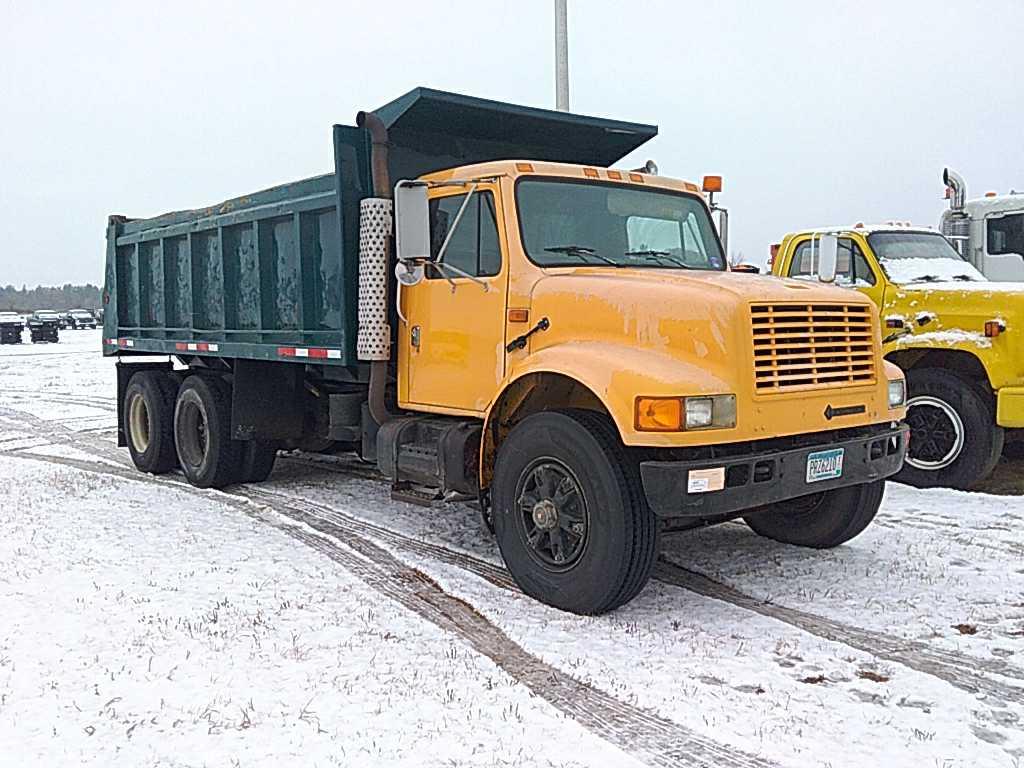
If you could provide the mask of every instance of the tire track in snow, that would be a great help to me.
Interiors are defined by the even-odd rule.
[[[716,599],[782,622],[824,639],[842,644],[943,680],[960,689],[972,693],[984,693],[1006,702],[1024,703],[1024,688],[1004,683],[985,675],[999,675],[1024,681],[1024,671],[1001,661],[980,658],[934,648],[922,642],[859,628],[800,610],[759,600],[697,572],[691,571],[661,557],[655,566],[655,578],[710,598]]]
[[[10,451],[2,455],[71,467],[89,473],[118,477],[130,481],[172,488],[207,500],[214,499],[277,529],[331,558],[378,593],[395,601],[442,630],[455,635],[561,713],[579,723],[591,733],[651,765],[669,768],[685,765],[697,768],[776,768],[778,763],[719,743],[645,709],[628,704],[577,679],[526,651],[466,602],[444,591],[432,578],[402,562],[374,542],[279,499],[274,503],[240,493],[203,491],[177,479],[160,478],[91,461]],[[287,521],[271,519],[257,511],[261,505]]]
[[[689,571],[662,558],[655,564],[654,579],[777,620],[826,640],[843,644],[883,660],[898,663],[916,671],[938,678],[968,693],[984,693],[1006,702],[1024,702],[1024,688],[1003,683],[986,675],[1000,675],[1024,681],[1024,671],[1000,661],[979,658],[934,648],[920,642],[859,628],[799,610],[764,602],[696,572]],[[244,487],[235,492],[257,499],[279,500],[320,516],[340,527],[353,526],[367,535],[400,549],[431,558],[468,571],[499,588],[519,591],[505,568],[478,557],[419,540],[380,525],[367,522],[323,503],[262,488]]]
[[[100,400],[84,397],[68,395],[61,393],[51,393],[44,391],[14,390],[4,389],[3,393],[10,393],[14,402],[43,402],[61,405],[68,405],[80,407],[86,407],[111,413],[116,413],[116,404],[106,400]]]
[[[660,582],[685,589],[779,621],[829,641],[836,642],[942,680],[959,689],[973,694],[982,693],[1006,702],[1024,703],[1024,688],[988,676],[997,675],[1024,681],[1024,671],[999,660],[990,660],[935,648],[921,642],[860,628],[800,610],[766,602],[661,558],[656,565],[654,578]],[[228,494],[258,500],[269,505],[287,504],[307,515],[323,519],[328,524],[356,536],[369,536],[401,550],[424,556],[467,571],[502,589],[519,590],[505,568],[476,556],[419,540],[389,528],[369,522],[326,504],[259,486],[235,486]],[[47,422],[30,417],[39,427],[46,425],[49,436],[67,444],[80,446],[82,442],[99,443],[103,454],[124,464],[123,451],[104,441],[70,432],[62,433]],[[291,460],[319,466],[324,462],[292,456]],[[371,480],[371,473],[358,473]]]

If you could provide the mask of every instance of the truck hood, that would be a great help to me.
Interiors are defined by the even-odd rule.
[[[544,347],[560,343],[597,342],[606,346],[611,357],[615,346],[648,353],[648,358],[666,381],[675,370],[688,379],[705,376],[710,387],[734,392],[736,377],[749,378],[751,327],[749,304],[761,302],[828,302],[870,305],[870,300],[856,292],[789,279],[705,271],[597,268],[575,270],[567,274],[551,274],[535,282],[531,297],[531,318],[549,317],[550,328],[535,340]]]
[[[887,293],[887,303],[895,312],[909,321],[915,321],[925,315],[936,315],[933,325],[947,329],[955,328],[970,331],[981,331],[987,320],[1000,319],[1024,329],[1019,323],[1024,319],[1024,283],[979,282],[944,282],[897,286],[891,295]]]
[[[984,358],[993,387],[1018,384],[1024,376],[1024,346],[1019,339],[1024,333],[1024,284],[987,282],[980,281],[925,284],[887,288],[884,325],[901,319],[911,332],[891,340],[896,350],[934,347],[959,349]],[[1002,321],[1006,332],[993,339],[985,336],[985,323],[994,320]]]

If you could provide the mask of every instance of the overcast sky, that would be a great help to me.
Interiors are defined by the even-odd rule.
[[[357,110],[377,107],[418,85],[542,107],[554,106],[552,0],[419,2],[232,3],[64,2],[0,0],[0,285],[101,281],[106,217],[112,212],[138,218],[207,203],[332,169],[330,125],[352,122]],[[896,218],[935,225],[943,208],[941,170],[946,163],[966,176],[970,197],[991,190],[1024,189],[1024,90],[1020,78],[1024,1],[735,2],[569,0],[571,107],[575,112],[659,124],[660,135],[620,165],[632,167],[654,157],[663,174],[696,180],[706,173],[722,173],[731,216],[732,249],[761,262],[771,242],[796,227]]]

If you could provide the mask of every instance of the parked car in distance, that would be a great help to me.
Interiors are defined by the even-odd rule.
[[[892,224],[805,230],[787,235],[773,252],[772,270],[776,275],[816,281],[819,261],[813,244],[828,235],[838,237],[839,253],[836,284],[856,289],[873,299],[881,310],[884,356],[906,371],[911,439],[904,468],[894,479],[921,487],[973,488],[991,474],[1006,444],[1024,437],[1024,348],[1017,337],[1024,321],[1024,285],[990,281],[956,251],[948,239],[933,229]]]
[[[21,343],[21,337],[24,326],[24,322],[20,316],[13,312],[0,312],[0,344],[14,344]]]
[[[47,341],[55,343],[59,341],[58,332],[60,328],[60,314],[51,310],[38,310],[29,316],[27,323],[30,333],[32,343]]]
[[[68,327],[75,329],[95,329],[97,326],[97,320],[90,311],[82,309],[73,309],[68,312]]]

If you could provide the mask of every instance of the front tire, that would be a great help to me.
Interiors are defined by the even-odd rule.
[[[643,493],[637,463],[628,456],[609,417],[583,409],[537,413],[526,418],[516,426],[499,448],[492,487],[493,517],[498,544],[510,573],[525,593],[551,606],[578,614],[593,615],[610,611],[628,602],[641,591],[649,579],[658,550],[658,525]]]
[[[833,548],[850,540],[862,532],[876,516],[884,494],[885,480],[812,494],[771,505],[744,516],[745,522],[759,535],[787,544],[820,549]]]
[[[154,370],[136,372],[129,381],[123,400],[122,422],[126,441],[133,463],[140,471],[156,474],[163,474],[174,468],[177,462],[173,428],[176,388],[174,380],[165,372]]]
[[[990,395],[971,382],[954,374],[933,368],[908,371],[907,378],[909,392],[907,421],[912,429],[904,468],[892,479],[918,487],[945,487],[969,490],[988,477],[998,462],[1004,443],[1004,430],[995,424],[995,416]]]
[[[185,476],[192,485],[202,488],[219,488],[236,481],[239,468],[241,445],[230,437],[231,412],[230,407],[230,387],[217,377],[193,374],[184,381],[179,391],[174,413],[174,434],[178,457]]]

